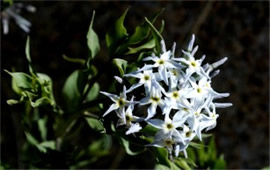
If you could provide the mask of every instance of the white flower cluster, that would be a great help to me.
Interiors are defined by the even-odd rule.
[[[137,83],[133,85],[128,89],[124,86],[123,91],[119,96],[105,92],[100,92],[108,97],[114,102],[104,114],[103,117],[114,110],[119,118],[117,125],[124,125],[128,127],[126,135],[140,131],[142,128],[140,124],[143,121],[158,129],[153,142],[147,146],[166,147],[171,155],[178,156],[180,151],[183,151],[186,157],[186,149],[192,139],[196,136],[202,141],[202,130],[210,130],[216,126],[216,120],[219,116],[216,112],[216,108],[222,108],[231,106],[231,103],[220,103],[214,102],[214,99],[221,98],[229,96],[229,93],[219,93],[213,90],[211,86],[211,78],[219,73],[219,70],[213,70],[225,62],[228,58],[224,58],[212,64],[206,64],[202,65],[205,55],[196,60],[194,56],[199,46],[193,47],[195,36],[193,35],[186,51],[182,50],[184,56],[180,58],[175,57],[175,42],[171,51],[166,49],[164,41],[161,42],[162,52],[159,56],[152,55],[143,60],[152,62],[135,71],[124,75],[124,77],[133,77],[138,79]],[[147,115],[143,117],[134,116],[134,108],[147,107]],[[139,87],[143,88],[144,93],[144,97],[140,99],[136,98],[139,101],[134,101],[134,96],[139,97],[133,91]],[[130,100],[126,97],[129,92],[132,96]],[[121,82],[121,77],[116,79]]]

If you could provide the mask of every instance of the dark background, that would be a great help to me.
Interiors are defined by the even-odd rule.
[[[84,58],[88,52],[86,41],[86,35],[91,18],[92,10],[96,10],[96,16],[94,24],[94,28],[99,36],[102,50],[94,61],[100,68],[108,59],[107,50],[105,46],[105,34],[112,25],[113,21],[121,15],[128,6],[132,6],[126,17],[125,24],[131,34],[134,30],[135,26],[143,22],[145,16],[149,17],[164,7],[165,9],[158,22],[165,19],[165,29],[163,34],[168,48],[176,41],[178,55],[193,33],[197,34],[195,43],[199,45],[198,57],[206,53],[206,62],[213,62],[227,56],[229,60],[220,67],[221,73],[212,80],[214,89],[220,92],[228,92],[232,95],[224,101],[233,103],[233,107],[217,110],[220,115],[217,126],[212,132],[216,135],[216,142],[219,153],[224,153],[229,168],[261,168],[269,166],[269,2],[203,2],[199,1],[189,2],[144,2],[140,1],[132,2],[96,2],[92,1],[86,2],[32,2],[28,1],[22,3],[35,5],[37,12],[33,14],[25,12],[21,15],[32,22],[31,35],[31,51],[32,59],[35,69],[51,76],[54,84],[54,91],[57,102],[62,103],[60,96],[63,83],[67,77],[78,65],[70,63],[62,59],[62,53],[72,57]],[[5,69],[28,72],[27,63],[24,51],[27,36],[13,21],[10,26],[10,31],[8,35],[1,34],[1,81],[1,137],[6,136],[1,140],[2,160],[12,162],[16,153],[16,143],[20,142],[16,129],[20,128],[16,121],[16,116],[11,114],[11,108],[6,105],[6,99],[14,97],[10,84],[10,77],[2,71]],[[126,157],[120,160],[118,168],[149,168],[146,157]],[[105,79],[100,79],[101,88],[107,83]],[[134,160],[129,165],[124,162]]]

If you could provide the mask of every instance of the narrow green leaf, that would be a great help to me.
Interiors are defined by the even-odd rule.
[[[124,21],[127,13],[129,9],[129,6],[122,15],[116,22],[115,28],[116,30],[116,36],[120,39],[124,37],[128,36],[127,30],[126,29],[124,25]]]
[[[30,49],[30,37],[28,36],[27,38],[25,50],[26,57],[29,63],[31,63]]]
[[[161,26],[159,30],[160,35],[164,30],[165,26],[165,21],[163,19],[161,22]]]
[[[77,63],[83,66],[85,63],[86,62],[85,59],[77,58],[71,58],[63,54],[62,56],[64,60],[65,58],[65,60],[73,63]]]
[[[27,38],[25,50],[26,57],[28,61],[29,67],[29,72],[33,75],[35,75],[32,65],[31,57],[30,52],[30,37],[28,36]]]
[[[125,139],[120,137],[120,140],[125,149],[126,153],[133,156],[136,155],[137,155],[145,151],[146,150],[136,151],[138,152],[131,151],[129,144],[129,141],[125,140]]]
[[[166,166],[170,167],[171,170],[177,170],[179,169],[173,162],[168,159],[168,153],[167,149],[163,148],[153,147],[152,149],[155,155],[156,155],[157,161],[160,164],[162,164]]]
[[[114,61],[113,62],[118,69],[122,78],[123,74],[124,75],[127,65],[127,61],[122,59],[116,58],[112,60]]]
[[[216,160],[217,155],[216,151],[215,140],[214,136],[212,136],[208,145],[208,151],[207,152],[210,160]]]
[[[92,59],[96,56],[100,49],[99,40],[98,36],[97,35],[93,29],[93,24],[95,15],[95,11],[93,11],[92,17],[89,28],[87,35],[87,41],[88,47],[91,53],[91,57]]]
[[[204,148],[207,147],[203,144],[196,143],[194,142],[190,142],[190,146],[191,146],[198,149]]]
[[[225,156],[221,155],[220,156],[215,162],[213,169],[226,169],[226,160],[225,162],[224,157]],[[269,167],[268,169],[270,169]]]
[[[41,137],[44,142],[47,138],[47,125],[46,127],[47,119],[49,118],[45,117],[44,118],[40,118],[38,121],[38,125]]]
[[[26,138],[29,143],[33,145],[37,145],[39,143],[30,133],[25,131]]]
[[[154,33],[155,34],[160,38],[161,41],[163,38],[159,31],[155,28],[151,22],[145,17],[145,20],[149,25],[151,29]]]
[[[7,99],[7,104],[10,105],[18,104],[20,102],[18,100],[10,99],[8,101]]]
[[[127,51],[126,55],[138,53],[139,52],[146,49],[151,49],[155,47],[155,39],[153,39],[144,44],[138,47],[132,48],[130,46],[128,53]]]
[[[118,54],[126,50],[128,46],[128,43],[126,42],[128,35],[127,31],[124,25],[124,21],[127,13],[129,9],[128,7],[119,19],[118,19],[114,25],[113,29],[110,30],[106,35],[106,44],[109,50],[110,55],[114,55],[114,54],[118,53]]]
[[[155,40],[156,46],[156,50],[158,54],[160,53],[161,49],[160,45],[160,41],[164,39],[163,38],[159,32],[152,24],[145,16],[145,21],[147,22],[151,29],[152,34]]]
[[[46,141],[39,144],[40,147],[48,148],[54,150],[56,149],[56,145],[55,141],[51,141],[53,140],[49,141]]]
[[[130,36],[129,40],[129,44],[137,44],[146,39],[148,36],[150,32],[150,29],[148,24],[144,21],[144,23],[136,27],[135,32]],[[153,25],[154,23],[158,17],[164,10],[163,8],[162,10],[158,11],[154,16],[149,19],[149,22],[150,20]]]
[[[37,107],[41,106],[42,105],[48,105],[46,104],[54,105],[54,102],[50,99],[47,97],[42,97],[33,102],[31,102],[32,107],[36,108]]]
[[[187,170],[191,170],[191,168],[188,164],[186,160],[182,159],[179,159],[175,160],[175,163],[182,169]]]
[[[160,164],[156,164],[154,168],[156,170],[170,170],[170,167]]]

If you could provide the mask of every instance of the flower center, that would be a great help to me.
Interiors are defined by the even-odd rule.
[[[201,88],[197,88],[197,93],[201,93],[202,89],[201,91]]]
[[[173,98],[178,98],[179,96],[178,92],[176,91],[172,93]]]
[[[190,132],[192,131],[189,131],[185,133],[185,135],[186,137],[190,137],[192,133]]]
[[[161,58],[158,62],[159,65],[163,65],[164,64],[164,60],[161,60]]]
[[[117,102],[120,107],[124,106],[125,104],[125,100],[122,98],[120,98]]]
[[[144,80],[146,81],[150,79],[150,76],[146,75],[144,75]]]
[[[164,140],[164,142],[167,147],[171,147],[172,146],[174,142],[171,140],[168,139]]]
[[[174,76],[177,76],[177,72],[178,71],[174,70],[172,72]]]
[[[132,119],[131,115],[127,114],[126,117],[126,122],[129,123],[133,120]]]
[[[188,108],[183,108],[184,111],[188,112]]]
[[[159,102],[160,98],[158,97],[151,97],[152,101],[155,102]]]
[[[196,65],[197,65],[195,61],[192,61],[191,64],[191,66],[196,67]]]
[[[169,130],[173,129],[173,124],[171,123],[167,123],[166,126],[167,129]]]

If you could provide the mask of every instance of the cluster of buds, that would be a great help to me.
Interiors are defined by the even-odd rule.
[[[195,39],[193,34],[187,50],[182,50],[184,57],[175,57],[175,50],[176,45],[175,42],[171,50],[167,50],[163,39],[161,42],[161,54],[158,56],[153,55],[142,59],[147,63],[142,67],[133,72],[124,75],[124,78],[131,77],[139,80],[129,88],[123,85],[123,91],[119,96],[105,92],[100,92],[108,97],[114,102],[104,114],[103,117],[114,111],[119,118],[116,126],[127,126],[126,135],[138,132],[142,129],[142,121],[158,129],[157,133],[155,134],[153,142],[147,146],[163,147],[167,148],[170,155],[178,156],[181,151],[187,157],[186,149],[191,141],[196,137],[202,140],[202,130],[208,131],[216,126],[216,120],[219,116],[216,112],[216,108],[223,108],[231,106],[231,103],[218,103],[213,101],[219,98],[228,97],[230,93],[219,93],[213,90],[211,86],[211,79],[219,73],[219,70],[214,70],[228,59],[226,57],[212,64],[206,64],[202,65],[205,55],[199,59],[195,59],[194,55],[198,49],[198,46],[193,47]],[[144,110],[140,108],[145,108],[145,114],[139,117],[135,109],[140,110]],[[117,77],[118,82],[122,82],[121,78]],[[136,90],[141,90],[143,94],[140,93]]]

